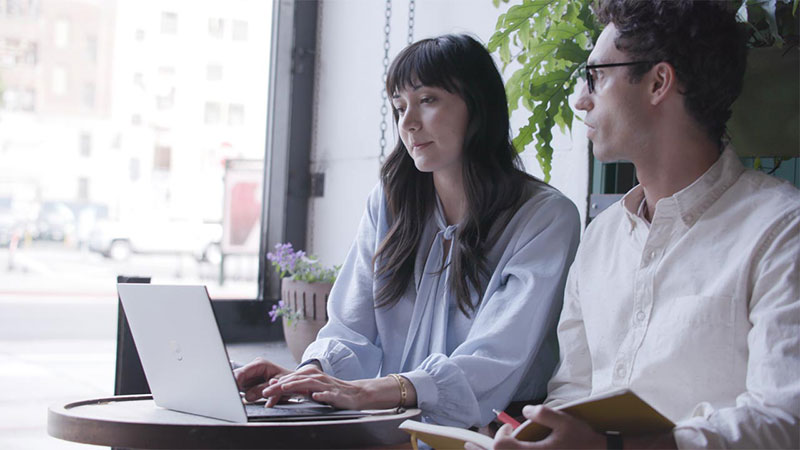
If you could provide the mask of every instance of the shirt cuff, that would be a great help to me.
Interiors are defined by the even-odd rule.
[[[424,370],[419,369],[414,371],[398,374],[409,380],[414,387],[417,398],[417,407],[424,410],[430,409],[431,407],[436,405],[438,400],[438,389],[432,377]]]
[[[316,364],[314,363],[319,364],[320,368],[323,372],[329,373],[324,370],[325,365],[324,365],[323,361],[318,358],[314,357],[316,358],[310,358],[302,362],[296,366],[295,370],[297,370],[307,365]],[[327,366],[330,366],[329,362]]]
[[[692,418],[679,422],[673,430],[673,436],[678,449],[716,448],[721,448],[725,447],[724,443],[718,437],[709,433],[707,427],[707,420],[703,417],[692,417]]]

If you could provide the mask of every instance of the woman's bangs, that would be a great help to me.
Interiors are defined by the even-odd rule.
[[[456,84],[453,78],[453,71],[443,50],[437,41],[433,40],[421,41],[415,46],[410,47],[402,54],[398,56],[387,78],[387,91],[391,96],[404,89],[421,85],[442,88],[452,93],[457,92]]]

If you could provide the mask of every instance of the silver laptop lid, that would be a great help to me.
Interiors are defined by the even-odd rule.
[[[224,346],[206,288],[202,286],[180,286],[119,283],[118,290],[139,356],[156,404],[168,409],[240,423],[247,422],[247,416],[233,376],[227,352]]]

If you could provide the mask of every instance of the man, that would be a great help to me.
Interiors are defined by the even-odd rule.
[[[800,248],[800,194],[793,186],[758,172],[744,169],[733,150],[722,143],[732,103],[740,92],[745,63],[745,40],[731,10],[719,2],[680,0],[609,0],[598,5],[598,15],[605,27],[588,59],[587,82],[575,107],[582,109],[595,156],[602,161],[631,160],[641,183],[593,221],[586,231],[568,279],[558,333],[561,352],[559,366],[548,387],[547,406],[526,406],[524,416],[554,429],[546,439],[533,443],[514,441],[507,425],[496,434],[496,448],[597,448],[800,447],[800,289],[798,285],[798,252]],[[585,422],[550,408],[577,399],[617,388],[629,388],[676,423],[674,431],[661,435],[608,437],[593,431]]]

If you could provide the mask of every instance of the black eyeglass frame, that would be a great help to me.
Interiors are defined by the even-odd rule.
[[[612,67],[628,66],[642,64],[656,64],[656,61],[646,60],[640,61],[635,61],[619,63],[595,64],[591,65],[587,64],[584,69],[585,71],[588,91],[590,94],[594,92],[594,79],[591,73],[592,69]]]

